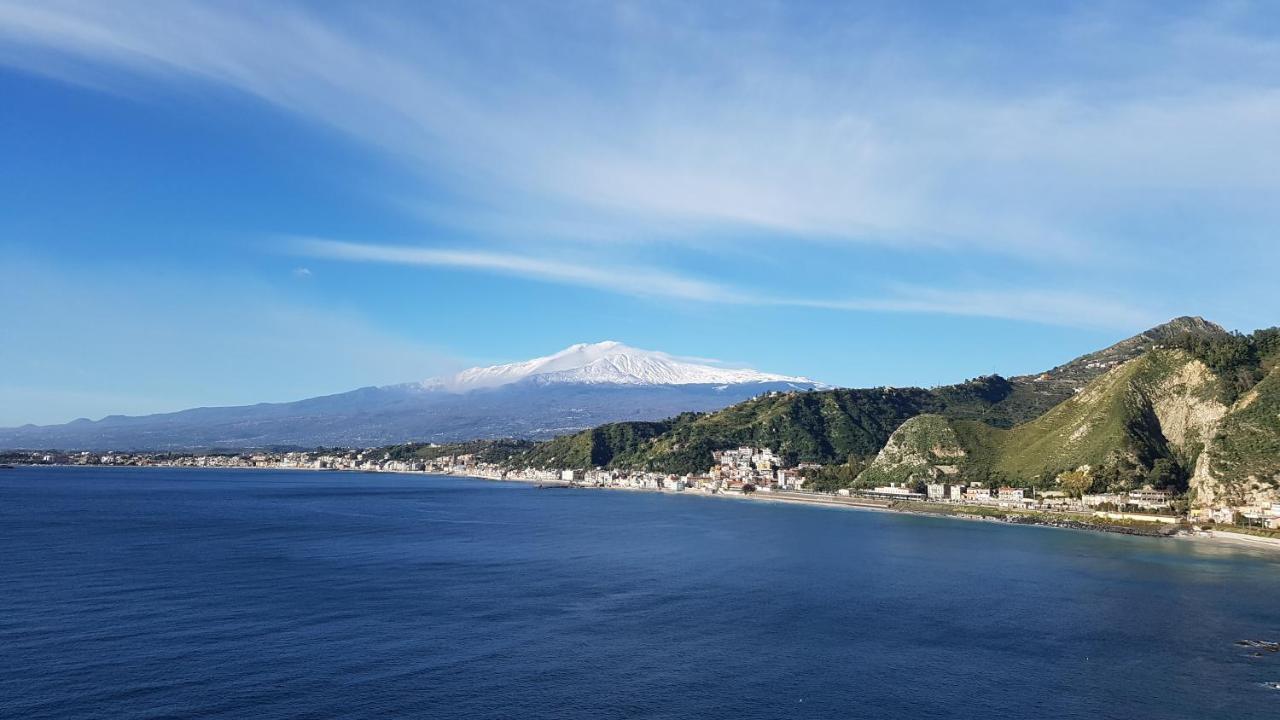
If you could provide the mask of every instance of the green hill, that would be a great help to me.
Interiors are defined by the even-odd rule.
[[[705,472],[713,463],[713,451],[743,445],[771,448],[790,463],[813,462],[831,467],[814,480],[822,488],[946,478],[1053,488],[1062,472],[1081,470],[1096,490],[1121,490],[1148,484],[1182,490],[1195,469],[1207,496],[1244,483],[1257,484],[1280,473],[1280,380],[1273,369],[1280,364],[1280,330],[1263,330],[1248,336],[1232,334],[1199,318],[1181,318],[1039,375],[1008,379],[992,375],[941,388],[884,388],[772,393],[711,414],[688,414],[657,423],[615,423],[543,443],[512,459],[515,465],[567,468],[607,467],[681,473]],[[1212,462],[1200,460],[1209,446]],[[1229,401],[1240,398],[1229,412]]]
[[[615,423],[550,440],[516,459],[526,466],[569,468],[610,467],[681,473],[703,472],[713,463],[713,451],[744,445],[769,447],[790,462],[842,463],[851,458],[872,458],[904,421],[929,412],[958,420],[980,420],[989,424],[1009,426],[1042,412],[1041,406],[1063,398],[1043,393],[1019,392],[1018,386],[999,376],[986,376],[959,384],[931,389],[911,388],[885,388],[773,393],[709,414],[686,414],[668,421]]]
[[[630,466],[619,457],[631,458],[651,447],[656,439],[678,427],[688,424],[699,416],[692,414],[685,414],[670,420],[651,422],[626,422],[609,424],[573,434],[561,436],[540,444],[517,458],[518,464],[529,467],[583,469],[595,467]]]
[[[1207,429],[1223,416],[1226,408],[1217,400],[1222,381],[1202,363],[1182,350],[1156,350],[1116,367],[1040,417],[1009,430],[999,440],[999,453],[992,470],[1014,482],[1047,486],[1061,472],[1087,467],[1096,478],[1095,485],[1122,490],[1152,478],[1157,484],[1177,483],[1184,479],[1204,443]],[[1174,470],[1168,479],[1149,477],[1158,460],[1166,460],[1160,467]]]
[[[1114,365],[1140,355],[1154,343],[1187,333],[1227,335],[1222,329],[1198,318],[1180,318],[1039,375],[1008,379],[995,375],[931,389],[911,388],[844,389],[777,394],[756,398],[712,414],[688,414],[666,421],[616,423],[554,439],[511,461],[517,465],[566,468],[617,467],[684,473],[704,471],[712,464],[712,451],[744,444],[771,448],[793,462],[842,463],[852,458],[870,461],[904,420],[930,412],[958,420],[975,420],[994,427],[1007,428],[1034,419],[1065,400]]]
[[[969,459],[969,452],[951,420],[940,415],[924,414],[907,420],[894,432],[869,466],[857,477],[856,484],[865,487],[895,484],[917,486],[923,482],[960,476],[962,467]]]
[[[897,426],[912,416],[941,409],[943,402],[931,391],[919,389],[876,389],[776,393],[759,397],[715,413],[684,415],[665,423],[617,423],[552,440],[520,459],[534,467],[575,467],[606,466],[680,473],[703,472],[712,465],[712,451],[744,445],[772,448],[790,462],[836,463],[849,457],[874,455]]]
[[[1223,381],[1202,362],[1181,349],[1157,349],[1115,367],[1037,419],[1006,429],[940,415],[921,415],[901,425],[867,469],[856,479],[859,486],[949,478],[1036,487],[1054,487],[1061,472],[1084,470],[1097,490],[1127,490],[1147,483],[1181,489],[1203,446],[1228,409],[1219,400]]]
[[[434,460],[442,457],[470,455],[475,461],[489,463],[504,463],[535,448],[537,444],[533,441],[512,439],[485,439],[454,443],[437,444],[431,443],[410,443],[386,447],[387,459],[398,460]]]

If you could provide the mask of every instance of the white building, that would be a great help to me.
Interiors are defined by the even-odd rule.
[[[983,504],[990,503],[992,499],[991,493],[991,489],[975,485],[966,489],[964,497],[966,501],[973,503],[978,503]]]
[[[1103,494],[1085,494],[1082,498],[1082,504],[1086,507],[1093,508],[1098,507],[1104,504],[1111,504],[1118,507],[1124,505],[1128,497],[1113,493],[1105,493]]]
[[[922,500],[927,497],[923,494],[914,492],[904,485],[890,484],[892,485],[876,487],[868,491],[861,491],[860,495],[895,500],[899,499],[910,500]]]
[[[1128,504],[1145,509],[1157,509],[1169,507],[1171,498],[1169,492],[1156,490],[1149,485],[1139,490],[1130,491],[1127,495],[1127,500]]]
[[[778,469],[775,474],[775,478],[779,486],[784,489],[799,489],[803,486],[805,479],[798,471],[792,470]]]
[[[1019,507],[1025,505],[1027,501],[1024,488],[1002,487],[998,490],[996,498],[998,503],[1001,507]]]

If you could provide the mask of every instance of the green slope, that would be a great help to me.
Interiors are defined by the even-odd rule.
[[[518,463],[534,467],[582,468],[604,466],[680,473],[703,472],[712,465],[712,451],[744,445],[768,447],[792,462],[841,463],[851,457],[871,459],[904,421],[924,413],[945,413],[956,418],[985,418],[1015,390],[1009,382],[998,376],[987,376],[956,385],[932,389],[908,388],[847,389],[768,394],[714,413],[685,415],[659,423],[616,423],[551,440],[517,459]]]
[[[1015,427],[1001,438],[999,456],[994,466],[996,471],[1020,482],[1044,482],[1062,472],[1088,465],[1095,469],[1106,467],[1121,471],[1150,468],[1156,459],[1171,456],[1151,402],[1142,389],[1141,377],[1152,372],[1151,363],[1144,360],[1133,360],[1111,371],[1039,418]]]
[[[495,440],[477,440],[455,443],[437,444],[411,443],[386,447],[389,460],[432,460],[448,456],[471,455],[476,461],[490,463],[504,463],[537,447],[533,440],[499,439]]]
[[[963,445],[952,421],[940,415],[926,414],[908,419],[895,431],[870,465],[857,477],[856,485],[870,487],[892,484],[907,484],[918,488],[922,483],[940,478],[959,477],[960,467],[967,461],[969,453]]]
[[[577,433],[558,437],[540,444],[517,458],[518,464],[529,467],[585,469],[594,467],[623,466],[623,462],[614,462],[621,456],[633,456],[651,447],[655,439],[677,427],[688,423],[698,416],[691,414],[686,414],[670,420],[651,422],[633,422],[613,423]]]
[[[1177,486],[1185,479],[1206,432],[1226,411],[1216,398],[1221,389],[1221,380],[1198,360],[1182,350],[1155,350],[1115,367],[1042,416],[1007,430],[943,415],[920,416],[902,424],[857,482],[862,485],[948,477],[993,483],[1053,487],[1060,473],[1087,467],[1097,489],[1130,489],[1145,483]]]
[[[618,423],[552,440],[520,459],[530,466],[587,467],[598,465],[681,473],[705,471],[712,465],[712,451],[743,445],[769,447],[793,462],[840,462],[850,455],[869,456],[875,453],[897,426],[911,416],[940,409],[942,402],[932,392],[918,388],[779,393],[762,396],[714,413],[684,416],[664,423]],[[608,438],[607,447],[601,451],[601,437]]]
[[[1210,480],[1218,485],[1218,492],[1226,494],[1241,503],[1248,502],[1251,495],[1266,493],[1280,487],[1280,367],[1274,369],[1238,401],[1219,426],[1207,451],[1205,463],[1198,467],[1196,481]]]

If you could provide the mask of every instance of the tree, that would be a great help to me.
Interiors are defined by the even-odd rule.
[[[1164,488],[1180,486],[1182,478],[1182,474],[1179,467],[1172,461],[1166,458],[1157,458],[1146,475],[1146,482],[1156,488]]]
[[[756,491],[755,484],[747,483],[742,486],[742,494],[750,494]]]
[[[1093,480],[1088,473],[1078,470],[1061,473],[1057,478],[1059,484],[1069,495],[1080,498],[1092,488]]]

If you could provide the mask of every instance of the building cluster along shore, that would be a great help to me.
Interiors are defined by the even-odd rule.
[[[660,492],[680,492],[911,511],[936,512],[939,507],[954,509],[946,514],[964,515],[967,511],[979,511],[986,517],[1010,512],[1023,519],[1037,514],[1105,525],[1111,523],[1163,525],[1201,532],[1201,526],[1280,529],[1280,502],[1261,507],[1225,507],[1186,513],[1176,513],[1172,494],[1149,486],[1126,492],[1071,495],[1061,491],[1041,491],[1016,487],[988,487],[981,483],[929,482],[922,486],[895,483],[869,488],[844,488],[828,493],[809,488],[809,473],[823,466],[806,462],[789,468],[775,452],[765,448],[741,447],[714,452],[715,464],[705,473],[681,475],[647,471],[515,467],[480,459],[474,454],[444,454],[434,457],[395,457],[385,449],[189,454],[161,453],[28,452],[7,454],[6,460],[23,464],[99,466],[294,469],[437,474],[532,483],[542,487],[608,488]]]

